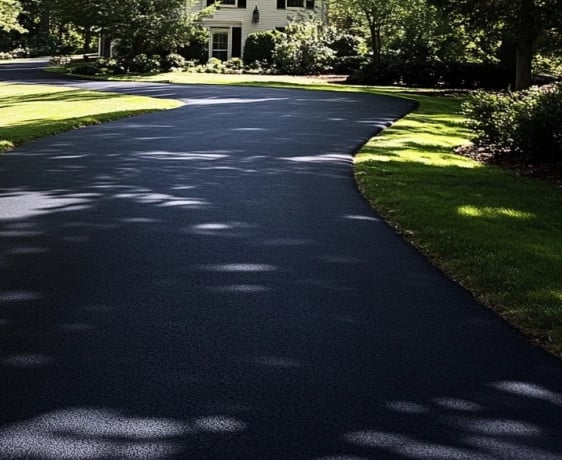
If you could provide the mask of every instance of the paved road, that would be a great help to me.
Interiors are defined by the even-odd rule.
[[[353,182],[350,151],[410,107],[403,101],[372,96],[271,89],[84,83],[88,87],[110,86],[121,91],[178,97],[188,103],[184,108],[79,130],[30,144],[0,158],[0,458],[105,459],[148,458],[209,459],[296,459],[471,458],[562,459],[562,367],[559,361],[532,346],[445,277],[391,231],[360,197]],[[40,81],[43,74],[28,69],[24,75],[0,65],[4,79]]]

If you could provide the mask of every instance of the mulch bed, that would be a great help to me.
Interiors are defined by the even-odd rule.
[[[459,147],[455,151],[457,154],[468,157],[482,163],[491,164],[513,171],[516,175],[521,176],[531,177],[551,183],[562,188],[562,162],[542,163],[530,163],[514,157],[509,150],[496,148],[492,146],[484,146],[468,145]]]

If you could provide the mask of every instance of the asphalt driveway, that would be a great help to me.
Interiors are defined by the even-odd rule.
[[[212,459],[278,459],[481,458],[562,459],[562,364],[529,344],[399,238],[372,210],[357,192],[352,176],[351,153],[378,130],[412,108],[407,101],[367,95],[250,88],[73,82],[51,77],[51,82],[183,99],[185,107],[74,131],[32,143],[0,157],[0,458],[104,459],[145,458]],[[0,79],[38,82],[47,77],[35,70],[0,67]]]

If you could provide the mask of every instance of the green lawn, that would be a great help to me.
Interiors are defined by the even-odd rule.
[[[24,142],[88,125],[101,123],[119,118],[160,110],[175,108],[181,105],[179,101],[157,99],[145,97],[123,95],[114,93],[89,91],[71,88],[41,85],[6,84],[0,82],[0,152],[8,150]]]
[[[562,357],[562,189],[533,179],[517,177],[511,173],[492,166],[486,166],[452,153],[452,147],[466,142],[469,136],[458,113],[462,98],[417,95],[409,93],[396,93],[419,101],[419,109],[394,125],[381,136],[371,140],[355,158],[356,178],[363,193],[373,205],[393,226],[448,274],[473,292],[475,296],[535,340]]]

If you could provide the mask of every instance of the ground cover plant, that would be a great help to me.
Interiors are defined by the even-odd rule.
[[[0,84],[0,146],[0,153],[27,141],[88,125],[95,124],[133,115],[177,107],[181,105],[178,101],[155,99],[146,97],[123,95],[114,93],[89,91],[78,89],[45,85]]]

